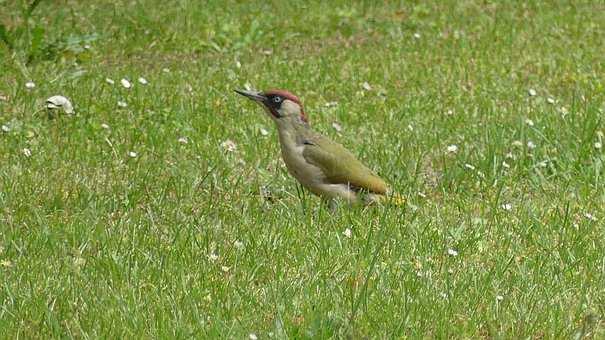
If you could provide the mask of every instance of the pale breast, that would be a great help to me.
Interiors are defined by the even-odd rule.
[[[319,168],[307,162],[303,156],[304,145],[297,145],[293,142],[282,142],[281,145],[282,157],[290,173],[305,186],[310,187],[316,186],[323,181],[324,176]]]

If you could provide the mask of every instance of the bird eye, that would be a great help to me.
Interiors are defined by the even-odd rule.
[[[282,101],[282,98],[278,96],[276,96],[273,98],[273,102],[278,103]]]

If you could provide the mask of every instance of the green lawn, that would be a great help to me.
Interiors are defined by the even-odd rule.
[[[305,1],[108,1],[44,0],[28,14],[25,0],[0,0],[0,323],[0,338],[329,338],[604,338],[605,334],[605,7],[602,1],[386,1],[309,3]],[[312,126],[348,147],[409,200],[405,207],[341,207],[333,213],[294,181],[281,160],[274,125],[259,108],[232,91],[247,86],[259,89],[287,88],[302,98]],[[47,113],[44,100],[56,94],[72,100],[77,114]],[[133,84],[128,90],[120,83],[123,77]]]

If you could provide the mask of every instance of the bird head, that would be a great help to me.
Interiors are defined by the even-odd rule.
[[[277,121],[285,119],[295,119],[307,123],[308,121],[301,102],[299,98],[288,91],[274,89],[262,92],[254,91],[236,90],[234,91],[256,102],[263,107],[272,119]]]

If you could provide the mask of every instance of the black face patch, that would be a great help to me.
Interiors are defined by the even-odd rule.
[[[269,95],[267,98],[266,102],[265,102],[267,106],[276,110],[280,108],[284,100],[285,99],[281,96],[277,95]]]
[[[271,114],[277,118],[281,118],[281,117],[278,111],[281,107],[284,101],[288,100],[296,104],[300,107],[300,119],[304,122],[308,121],[304,111],[303,106],[299,98],[290,92],[285,90],[272,89],[264,92],[263,95],[267,98],[263,101],[263,105],[269,110],[270,110]],[[275,97],[279,97],[279,99],[275,99]]]
[[[285,98],[281,96],[276,94],[270,94],[264,102],[264,104],[268,107],[271,112],[276,118],[280,118],[280,115],[278,111],[281,107],[282,104]]]

